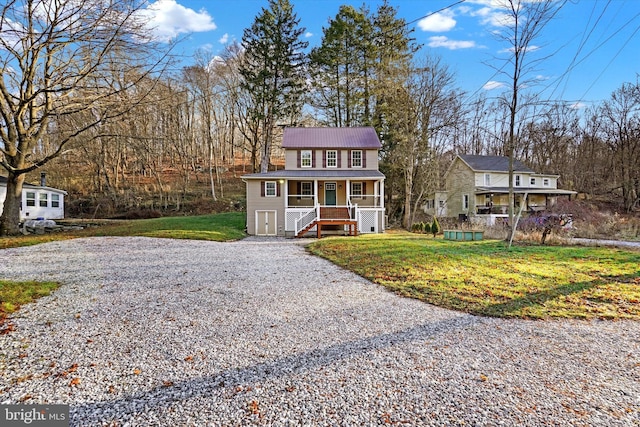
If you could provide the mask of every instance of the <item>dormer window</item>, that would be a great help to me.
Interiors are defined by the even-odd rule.
[[[336,168],[337,166],[337,150],[328,150],[326,153],[326,166],[329,168]]]
[[[312,151],[310,150],[305,150],[301,151],[301,167],[305,168],[309,168],[312,167]]]

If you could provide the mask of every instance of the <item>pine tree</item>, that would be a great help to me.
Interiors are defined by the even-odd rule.
[[[299,26],[299,21],[289,0],[269,0],[269,9],[263,9],[261,14],[256,17],[252,26],[244,31],[242,42],[245,52],[244,61],[240,69],[243,79],[243,87],[251,98],[252,103],[249,107],[249,120],[253,121],[258,130],[255,138],[260,138],[261,148],[261,172],[266,172],[268,168],[274,131],[280,119],[292,124],[302,109],[305,80],[306,57],[303,51],[309,44],[300,38],[306,30]]]
[[[322,44],[310,52],[311,77],[315,95],[313,101],[314,106],[324,115],[326,124],[333,126],[354,126],[368,124],[367,118],[370,110],[368,102],[372,61],[372,55],[375,48],[373,44],[373,28],[365,9],[356,10],[351,6],[341,6],[335,18],[330,21],[329,27],[323,29]]]

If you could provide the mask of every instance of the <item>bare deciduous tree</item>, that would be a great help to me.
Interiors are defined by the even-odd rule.
[[[0,7],[0,164],[7,172],[7,194],[0,222],[0,235],[18,233],[21,197],[25,174],[44,165],[61,154],[70,143],[83,139],[88,132],[111,118],[119,116],[137,104],[139,99],[123,105],[119,96],[155,71],[159,71],[161,64],[168,58],[158,49],[162,46],[145,35],[150,33],[140,13],[146,2],[139,0],[11,0]],[[46,139],[48,150],[35,152],[35,147]],[[70,117],[82,118],[69,127],[62,124],[71,122]]]

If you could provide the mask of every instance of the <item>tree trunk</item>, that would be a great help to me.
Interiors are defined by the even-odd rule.
[[[25,175],[23,174],[16,175],[10,172],[7,178],[7,191],[2,214],[0,217],[0,235],[5,236],[19,234],[20,213],[22,194],[22,189],[25,177]]]

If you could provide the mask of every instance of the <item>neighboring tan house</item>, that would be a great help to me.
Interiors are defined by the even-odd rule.
[[[43,219],[64,219],[64,196],[68,193],[65,191],[46,186],[45,177],[42,173],[40,185],[34,185],[26,183],[23,185],[20,215],[20,220],[44,218]],[[0,214],[2,211],[7,189],[7,178],[0,175]]]
[[[348,128],[285,128],[282,145],[285,152],[285,168],[281,170],[244,175],[242,180],[246,183],[247,211],[247,234],[254,235],[299,237],[308,232],[319,234],[329,232],[341,234],[376,233],[384,232],[385,226],[384,189],[384,176],[378,169],[378,153],[381,143],[374,129],[370,127]]]
[[[509,194],[509,158],[504,156],[458,155],[451,164],[445,175],[445,190],[437,192],[428,200],[424,212],[441,217],[456,217],[460,219],[479,219],[491,226],[497,218],[508,218]],[[564,190],[556,188],[559,175],[537,173],[516,159],[513,166],[515,206],[517,210],[524,203],[523,211],[530,213],[547,210],[557,203],[557,196],[567,196],[576,195],[575,191]]]

